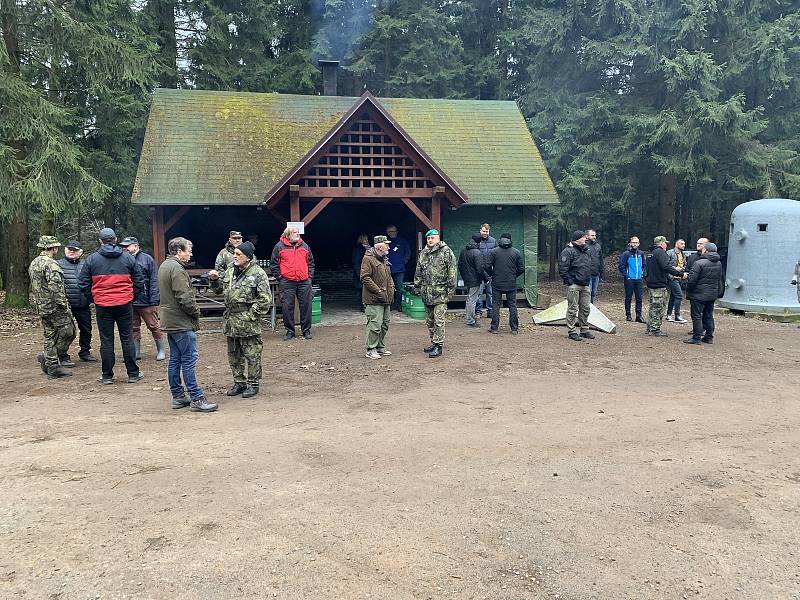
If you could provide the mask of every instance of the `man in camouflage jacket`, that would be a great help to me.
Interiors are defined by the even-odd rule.
[[[40,255],[33,260],[28,268],[31,285],[31,295],[42,322],[44,338],[44,351],[37,356],[42,369],[46,374],[48,379],[54,379],[72,375],[62,367],[75,365],[67,358],[68,348],[75,338],[76,332],[65,290],[63,270],[54,258],[61,244],[54,236],[41,236],[37,246],[41,251]]]
[[[432,344],[423,350],[432,358],[442,356],[445,333],[445,318],[447,303],[453,295],[456,287],[457,275],[457,262],[454,254],[447,244],[441,241],[438,230],[432,229],[426,233],[426,246],[421,252],[418,259],[414,282],[415,293],[419,295],[425,307],[426,320]]]
[[[258,393],[261,376],[261,357],[263,344],[261,336],[261,318],[266,315],[273,301],[267,274],[253,259],[255,254],[253,245],[248,241],[235,248],[233,267],[227,269],[221,274],[214,270],[209,272],[210,287],[213,291],[224,295],[225,309],[223,316],[223,332],[227,339],[228,358],[234,381],[233,385],[227,392],[228,397],[240,394],[244,397],[252,397]]]
[[[233,265],[233,257],[235,248],[239,246],[242,242],[242,235],[240,231],[231,230],[229,233],[229,239],[225,246],[220,250],[215,259],[215,270],[221,274]]]

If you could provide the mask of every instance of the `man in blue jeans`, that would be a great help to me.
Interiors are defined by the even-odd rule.
[[[386,229],[386,233],[389,239],[389,246],[388,257],[391,269],[391,276],[393,280],[395,290],[392,309],[401,310],[402,291],[406,268],[411,256],[411,252],[410,247],[407,241],[398,237],[398,228],[394,225],[389,225]]]
[[[191,411],[200,412],[212,412],[218,409],[218,404],[208,402],[196,379],[196,368],[199,356],[198,352],[196,332],[199,328],[200,311],[197,305],[190,278],[185,268],[192,256],[192,243],[185,238],[177,237],[168,241],[168,256],[158,271],[158,284],[160,292],[160,320],[161,330],[166,333],[169,346],[168,380],[172,396],[172,409],[178,409],[189,406]]]
[[[487,223],[483,223],[479,231],[481,239],[479,246],[483,259],[484,264],[488,264],[490,252],[498,246],[496,239],[490,235],[490,225]],[[481,316],[484,303],[482,299],[483,294],[486,294],[485,304],[487,311],[487,316],[491,316],[493,309],[493,295],[492,280],[491,279],[481,284],[478,301],[476,305],[476,316]]]

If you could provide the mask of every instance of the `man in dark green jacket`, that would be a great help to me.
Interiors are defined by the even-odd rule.
[[[192,242],[182,237],[177,237],[168,241],[168,256],[158,270],[158,284],[160,292],[160,329],[167,334],[170,354],[168,365],[168,380],[172,396],[172,408],[177,409],[190,406],[190,410],[200,412],[212,412],[218,409],[218,404],[208,402],[196,379],[196,368],[199,356],[198,352],[196,332],[199,328],[200,312],[197,305],[190,278],[185,268],[192,256]]]

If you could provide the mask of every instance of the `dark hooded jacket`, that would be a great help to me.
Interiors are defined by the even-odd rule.
[[[517,289],[516,279],[524,273],[524,269],[523,258],[520,252],[512,246],[512,240],[507,237],[501,237],[496,248],[493,249],[489,254],[485,270],[491,276],[493,289],[501,291],[512,291]]]
[[[79,277],[80,288],[87,300],[100,307],[124,305],[135,300],[144,304],[144,277],[133,256],[119,246],[112,244],[103,244],[98,250],[87,258]]]
[[[152,256],[140,250],[134,257],[137,264],[142,271],[144,287],[144,292],[141,298],[134,301],[134,305],[139,306],[155,306],[159,305],[160,301],[158,281],[158,269]]]
[[[602,279],[604,276],[604,267],[602,253],[602,248],[600,242],[589,240],[587,238],[586,245],[591,262],[591,274],[593,278],[598,276]]]
[[[571,241],[564,249],[561,254],[559,264],[559,273],[565,285],[574,285],[587,286],[590,284],[591,272],[591,260],[586,243],[582,245],[573,244]]]
[[[647,254],[646,259],[646,280],[648,288],[653,289],[666,288],[669,284],[668,273],[682,279],[683,272],[669,264],[669,257],[664,249],[657,245],[653,245]]]
[[[80,309],[84,309],[89,307],[90,303],[81,291],[79,281],[80,274],[85,265],[85,261],[81,259],[73,260],[63,257],[56,262],[61,266],[63,271],[66,296],[71,308]]]
[[[478,243],[471,239],[464,247],[459,254],[458,261],[458,269],[465,286],[470,289],[478,286],[489,279],[484,269],[484,259]]]
[[[688,276],[687,285],[688,296],[690,300],[709,302],[724,296],[725,285],[720,254],[716,252],[707,252],[694,262]]]

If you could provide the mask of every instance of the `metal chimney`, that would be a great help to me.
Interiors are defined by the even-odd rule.
[[[337,88],[338,86],[338,71],[339,61],[333,60],[319,60],[319,64],[321,68],[323,77],[323,95],[328,96],[336,96],[338,92]]]

